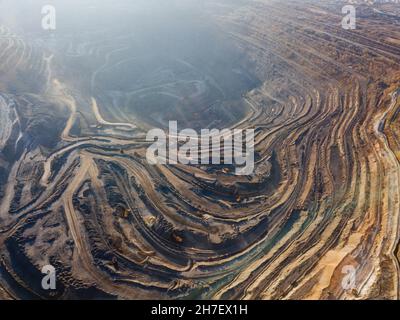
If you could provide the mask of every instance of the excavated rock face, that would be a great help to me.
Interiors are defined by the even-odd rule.
[[[25,6],[7,0],[0,4],[0,226],[0,298],[124,298],[325,299],[398,298],[398,245],[400,202],[400,146],[399,107],[400,44],[399,11],[394,3],[356,4],[356,30],[342,28],[342,8],[349,2],[329,0],[249,1],[208,0],[204,1],[176,1],[170,7],[157,1],[106,1],[102,4],[94,1],[61,1],[57,10],[57,30],[47,31],[40,29],[40,16],[21,19],[25,9],[40,12],[40,1]],[[167,129],[169,121],[177,121],[180,129],[255,129],[255,169],[248,176],[235,176],[235,165],[150,165],[146,158],[146,133],[153,128]],[[42,267],[50,264],[56,269],[57,289],[45,290],[42,285]]]

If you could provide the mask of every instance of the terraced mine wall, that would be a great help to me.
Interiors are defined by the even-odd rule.
[[[148,21],[160,21],[165,8],[142,11],[125,1],[90,11],[94,4],[89,1],[80,12],[60,11],[57,30],[50,33],[34,29],[29,20],[18,26],[4,18],[0,30],[0,297],[6,299],[31,298],[216,299],[334,299],[399,298],[400,129],[399,116],[400,11],[394,3],[357,4],[357,28],[351,31],[341,27],[343,0],[239,1],[206,0],[203,6],[189,5],[157,26]],[[146,132],[153,127],[165,128],[171,119],[185,127],[255,129],[255,171],[247,176],[236,176],[232,165],[150,165],[146,160]],[[57,272],[57,290],[47,291],[40,286],[41,270],[44,265],[53,265]],[[347,270],[355,270],[351,289],[343,285]]]

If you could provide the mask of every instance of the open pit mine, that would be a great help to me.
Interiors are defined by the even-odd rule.
[[[26,1],[0,1],[0,299],[399,299],[400,131],[400,4],[351,1],[356,11],[356,28],[343,28],[344,8],[350,1],[330,0],[181,0],[55,1],[57,24],[53,31],[42,27],[42,0]],[[235,164],[150,164],[145,157],[150,144],[146,132],[157,127],[166,131],[170,121],[176,121],[181,129],[254,129],[254,170],[248,175],[235,175]],[[44,270],[55,270],[56,288],[43,286]]]

